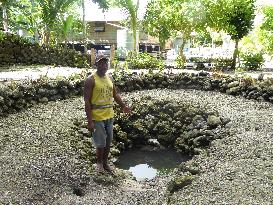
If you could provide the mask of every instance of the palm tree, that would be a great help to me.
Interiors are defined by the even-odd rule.
[[[82,8],[83,14],[82,18],[83,24],[83,33],[84,47],[84,53],[88,52],[87,51],[86,35],[86,27],[85,12],[85,0],[82,0]]]
[[[139,0],[137,0],[137,3],[135,4],[134,5],[133,0],[119,0],[115,1],[117,5],[124,8],[125,10],[125,11],[129,13],[129,19],[131,28],[133,32],[134,47],[134,51],[138,52],[137,39],[137,31],[138,17],[137,15],[139,7]]]
[[[29,21],[31,25],[32,29],[31,29],[33,32],[34,39],[37,43],[39,39],[38,25],[38,23],[37,19],[34,18],[38,16],[36,15],[29,15]],[[31,14],[37,13],[38,7],[37,5],[37,1],[35,0],[30,0],[31,6]]]
[[[84,52],[85,54],[87,50],[86,35],[86,28],[85,11],[85,0],[81,0],[81,4],[83,13],[82,17],[83,31],[84,48]],[[109,8],[109,0],[92,0],[93,2],[98,4],[101,9],[106,10]]]
[[[0,0],[0,7],[2,11],[1,14],[2,12],[2,17],[3,29],[4,31],[8,31],[8,10],[10,6],[14,3],[14,0]]]
[[[44,38],[44,42],[47,46],[48,45],[50,41],[51,32],[54,28],[58,19],[58,17],[66,12],[68,8],[74,4],[79,3],[81,2],[83,9],[83,25],[85,25],[85,5],[83,0],[37,0],[42,10],[42,19],[45,26]],[[108,1],[106,0],[92,0],[93,2],[98,3],[101,8],[106,9],[108,8]],[[86,31],[86,27],[84,26],[83,32],[84,34],[85,35]],[[84,36],[84,40],[86,37]]]
[[[64,21],[63,19],[63,23],[61,33],[62,35],[61,36],[65,41],[65,48],[67,48],[67,41],[70,33],[72,33],[72,30],[71,32],[74,22],[74,20],[72,15],[69,15]]]
[[[73,4],[75,3],[75,0],[38,0],[42,10],[42,19],[45,26],[44,41],[45,44],[48,45],[50,41],[50,38],[51,32],[53,29],[57,20],[59,15],[66,12],[67,8],[68,8]]]

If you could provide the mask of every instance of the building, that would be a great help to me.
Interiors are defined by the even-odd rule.
[[[127,52],[133,49],[133,38],[132,31],[126,27],[122,26],[122,21],[126,20],[127,17],[124,13],[121,8],[110,8],[105,12],[98,8],[97,4],[90,4],[92,8],[92,12],[86,13],[87,30],[86,34],[88,49],[94,48],[97,50],[105,50],[107,54],[111,46],[115,46],[116,49],[121,52]],[[159,47],[157,39],[153,38],[142,32],[137,31],[137,44],[141,51],[148,51],[153,50],[153,47],[156,51]],[[78,38],[74,40],[77,41],[82,42],[84,39]],[[87,7],[86,10],[90,10]]]

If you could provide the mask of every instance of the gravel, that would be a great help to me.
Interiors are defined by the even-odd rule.
[[[150,95],[155,98],[166,96],[173,100],[190,102],[195,106],[205,106],[208,111],[218,111],[220,116],[232,119],[229,124],[231,136],[227,138],[215,140],[209,149],[192,158],[201,168],[201,172],[192,183],[170,196],[166,195],[166,186],[172,176],[157,178],[149,182],[136,182],[129,177],[113,179],[113,183],[105,184],[97,181],[98,176],[90,169],[90,162],[80,158],[79,150],[75,149],[71,144],[70,129],[73,125],[73,119],[84,117],[83,103],[82,98],[76,98],[39,105],[23,112],[12,114],[5,118],[0,118],[0,173],[1,177],[0,186],[0,204],[102,204],[166,204],[169,197],[169,204],[273,204],[273,176],[272,172],[273,164],[273,111],[272,104],[244,99],[215,92],[208,92],[191,90],[153,90],[137,92],[141,95]],[[123,94],[126,98],[130,98],[130,94]]]
[[[241,97],[234,97],[212,92],[208,92],[196,91],[192,92],[188,91],[171,91],[183,97],[185,101],[189,101],[196,105],[203,104],[212,110],[217,110],[221,116],[227,117],[231,119],[230,125],[231,137],[219,140],[215,140],[206,154],[199,155],[194,159],[202,168],[200,176],[189,186],[177,192],[173,196],[170,204],[273,204],[273,175],[272,171],[273,167],[273,104],[247,100]]]

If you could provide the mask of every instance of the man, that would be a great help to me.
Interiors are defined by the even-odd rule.
[[[92,136],[93,142],[96,148],[97,164],[97,171],[102,172],[106,171],[111,172],[113,171],[108,163],[108,158],[110,147],[113,137],[113,119],[114,115],[113,106],[113,99],[121,106],[124,113],[129,113],[131,112],[130,108],[125,105],[122,100],[120,96],[117,92],[112,79],[106,73],[108,69],[108,58],[100,54],[96,60],[97,71],[90,76],[87,77],[84,88],[85,112],[86,112],[88,123],[88,130],[92,132]]]

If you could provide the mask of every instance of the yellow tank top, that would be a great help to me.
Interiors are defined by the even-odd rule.
[[[107,74],[103,77],[98,76],[96,72],[93,75],[95,81],[95,85],[94,85],[92,97],[91,101],[92,109],[91,108],[92,115],[92,119],[96,121],[101,121],[109,119],[114,117],[113,104],[113,84],[111,80]]]

